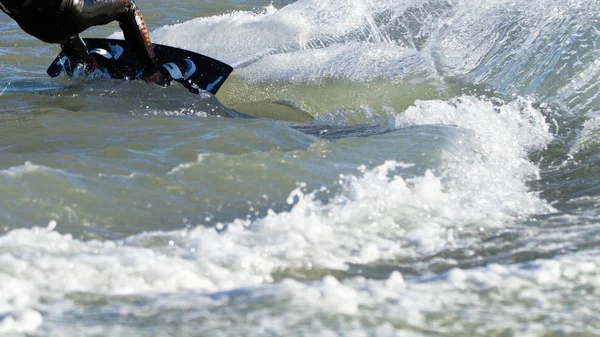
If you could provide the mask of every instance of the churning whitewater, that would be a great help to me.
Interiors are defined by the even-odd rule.
[[[139,0],[154,42],[190,50],[229,63],[235,69],[217,94],[192,95],[180,86],[159,87],[144,83],[94,78],[49,78],[44,72],[59,48],[30,38],[5,15],[0,19],[0,333],[12,336],[589,336],[600,335],[600,323],[594,318],[600,304],[600,182],[599,157],[600,17],[597,1],[553,0],[462,1],[380,0],[235,0],[166,2]],[[109,25],[86,32],[84,36],[123,38],[117,25]]]

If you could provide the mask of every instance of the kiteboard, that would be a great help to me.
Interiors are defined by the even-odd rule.
[[[162,67],[161,72],[166,78],[165,84],[167,85],[174,81],[179,83],[193,93],[198,94],[205,92],[215,94],[232,71],[232,67],[222,62],[209,57],[186,50],[159,44],[152,44],[157,60]],[[141,70],[136,57],[131,49],[124,40],[96,38],[83,38],[91,56],[95,59],[98,65],[98,70],[109,78],[131,80],[140,78]],[[61,51],[56,57],[47,70],[47,74],[53,78],[64,72],[70,78],[76,71],[75,65],[71,65],[69,60]]]

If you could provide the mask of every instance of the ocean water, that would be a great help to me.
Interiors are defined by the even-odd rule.
[[[26,35],[4,14],[0,19],[0,335],[15,336],[600,336],[600,284],[600,8],[597,0],[269,0],[168,1],[138,0],[154,42],[192,50],[231,64],[235,69],[216,96],[195,96],[179,85],[162,88],[144,83],[92,78],[49,78],[44,71],[59,50]],[[122,37],[115,23],[84,32],[83,37]]]

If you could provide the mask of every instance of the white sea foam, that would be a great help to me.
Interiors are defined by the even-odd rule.
[[[262,82],[277,79],[283,79],[295,83],[302,83],[329,78],[340,78],[358,81],[367,81],[379,78],[392,79],[398,77],[410,75],[414,71],[424,64],[424,60],[414,51],[398,46],[383,44],[346,43],[332,46],[325,49],[312,49],[269,55],[238,72],[237,75],[249,81],[256,82]]]
[[[434,322],[437,328],[449,334],[464,333],[471,330],[478,335],[487,335],[510,331],[516,335],[535,336],[549,332],[574,333],[585,331],[598,332],[599,325],[592,323],[594,314],[599,308],[597,302],[582,300],[596,293],[592,290],[600,285],[600,277],[597,251],[566,256],[551,260],[539,260],[528,263],[504,266],[495,264],[469,270],[455,268],[437,278],[419,278],[406,281],[399,272],[393,272],[386,281],[370,280],[359,277],[340,282],[328,275],[321,281],[307,284],[293,281],[286,281],[277,286],[279,291],[292,296],[291,307],[302,311],[306,316],[325,319],[339,315],[358,320],[365,313],[377,320],[415,329],[429,329]],[[580,300],[588,304],[571,308],[570,303]],[[583,320],[588,321],[591,325],[584,326],[574,323]],[[364,331],[365,326],[358,326],[356,332]],[[346,328],[352,331],[352,324],[348,324]]]
[[[496,216],[500,218],[517,214],[546,213],[554,210],[534,193],[528,191],[527,180],[539,178],[538,168],[528,160],[528,155],[534,151],[543,149],[551,140],[552,136],[541,112],[532,107],[529,101],[521,99],[509,103],[480,99],[472,97],[462,97],[448,101],[417,101],[415,105],[397,117],[397,125],[442,124],[456,125],[464,129],[474,132],[471,146],[482,157],[464,158],[459,162],[447,161],[448,169],[449,183],[456,192],[452,199],[459,199],[464,209],[470,210],[464,216],[470,217],[476,214],[478,209],[483,217]],[[473,191],[478,196],[472,197]]]
[[[489,85],[506,94],[518,93],[535,94],[538,90],[554,96],[557,91],[562,98],[577,100],[581,87],[587,91],[579,105],[591,105],[596,99],[594,67],[578,69],[586,64],[571,56],[583,50],[582,58],[597,59],[597,51],[592,43],[596,38],[593,24],[596,20],[593,1],[578,1],[546,0],[535,2],[488,1],[475,3],[468,1],[442,1],[320,0],[301,0],[277,9],[271,5],[257,11],[237,11],[209,17],[198,18],[174,25],[161,27],[151,32],[153,41],[199,52],[236,66],[234,75],[255,81],[290,80],[318,80],[319,76],[367,80],[371,77],[383,76],[395,78],[413,69],[465,79],[469,83]],[[572,78],[571,84],[555,87],[557,73]]]
[[[320,268],[346,270],[350,264],[366,264],[405,257],[413,257],[467,244],[453,237],[456,230],[503,226],[515,218],[548,211],[549,207],[525,186],[525,181],[536,177],[536,168],[526,159],[528,152],[544,146],[550,137],[539,113],[524,101],[495,105],[486,100],[465,97],[449,102],[437,101],[419,102],[396,120],[399,125],[434,123],[455,124],[472,131],[471,146],[480,152],[453,153],[438,175],[428,170],[423,176],[405,177],[396,174],[396,168],[411,165],[389,161],[371,170],[363,169],[360,175],[343,177],[341,192],[326,204],[300,188],[291,192],[287,202],[293,205],[290,211],[270,214],[255,221],[241,219],[212,228],[201,226],[189,230],[144,233],[132,236],[121,242],[105,241],[81,241],[51,229],[60,229],[60,222],[46,229],[15,229],[0,237],[0,259],[2,284],[7,286],[0,288],[0,303],[4,317],[0,322],[6,330],[33,329],[41,324],[38,307],[43,297],[59,304],[68,294],[79,292],[109,295],[133,295],[197,291],[210,293],[259,286],[273,282],[273,273],[279,270]],[[381,314],[417,326],[427,324],[427,312],[443,312],[444,308],[462,306],[459,297],[447,295],[466,288],[465,282],[491,282],[503,292],[501,267],[490,266],[482,271],[452,271],[446,281],[418,283],[406,286],[400,275],[394,274],[382,289],[378,282],[360,279],[341,283],[329,276],[313,285],[287,281],[274,288],[276,292],[290,292],[299,307],[318,303],[330,312],[353,316],[360,314],[361,307],[385,304]],[[538,272],[516,268],[537,284],[554,284],[561,276],[543,262]],[[190,165],[181,165],[171,173],[189,169]],[[518,285],[524,282],[522,277],[508,283]],[[380,302],[391,295],[393,302]]]
[[[305,44],[316,37],[323,37],[338,36],[353,30],[364,22],[364,11],[366,3],[361,0],[352,0],[350,4],[345,1],[302,1],[277,9],[270,5],[260,12],[247,12],[239,11],[206,18],[199,18],[175,25],[162,27],[152,32],[151,37],[158,42],[166,43],[217,57],[231,63],[235,63],[252,56],[268,50],[279,50],[304,48]],[[198,36],[198,30],[203,33]]]
[[[9,275],[10,271],[0,272],[0,333],[7,332],[28,332],[35,331],[42,324],[42,317],[40,313],[31,307],[35,305],[39,299],[40,294],[35,283]],[[4,263],[6,257],[0,255],[0,265],[3,269],[8,267],[17,268],[24,266],[19,264],[13,265],[8,265]]]
[[[381,77],[395,78],[425,66],[425,61],[414,49],[405,47],[380,31],[373,17],[375,11],[388,11],[393,4],[384,5],[362,0],[343,1],[333,0],[321,1],[308,0],[296,2],[279,9],[269,6],[260,12],[238,11],[210,17],[198,18],[174,25],[164,26],[151,32],[153,42],[174,46],[204,54],[235,66],[235,75],[251,81],[271,81],[277,79],[302,82],[332,77],[363,81]],[[116,33],[111,37],[121,37],[122,33]],[[405,4],[397,6],[405,8]]]
[[[0,309],[3,313],[0,322],[0,332],[30,332],[41,327],[43,310],[59,311],[71,306],[65,296],[74,292],[114,295],[136,294],[147,296],[144,310],[122,302],[119,312],[130,317],[143,316],[147,312],[171,312],[175,310],[194,310],[218,322],[224,319],[224,329],[228,318],[210,310],[226,304],[235,308],[237,301],[228,301],[237,295],[202,297],[225,290],[241,288],[250,297],[267,302],[254,310],[252,324],[240,322],[237,328],[250,333],[260,331],[260,325],[267,324],[276,331],[283,332],[292,320],[310,320],[310,331],[337,331],[335,327],[324,323],[335,317],[345,317],[347,324],[336,328],[347,332],[363,333],[369,327],[358,323],[367,317],[386,335],[392,335],[398,326],[426,329],[434,322],[448,333],[462,332],[472,328],[469,322],[476,322],[478,334],[492,334],[509,329],[518,335],[536,335],[551,331],[567,333],[599,331],[596,325],[581,326],[564,322],[591,321],[599,308],[595,301],[586,301],[587,296],[596,296],[594,289],[600,287],[599,253],[595,251],[578,253],[548,260],[542,259],[522,264],[506,265],[493,264],[469,270],[454,268],[436,278],[422,277],[406,277],[395,271],[385,280],[373,280],[357,277],[340,281],[331,275],[310,283],[289,280],[273,283],[267,282],[258,275],[275,267],[273,256],[277,254],[274,240],[263,241],[264,248],[255,247],[267,265],[256,264],[259,254],[247,257],[232,252],[242,247],[231,239],[262,235],[258,233],[242,234],[236,230],[231,234],[197,229],[187,234],[171,233],[174,244],[164,243],[148,249],[134,243],[153,239],[149,234],[121,245],[110,242],[80,242],[69,237],[45,230],[14,230],[1,238]],[[277,242],[287,246],[288,256],[294,254],[292,244],[305,241],[298,238],[299,233],[290,233],[286,242]],[[181,245],[203,240],[201,251],[183,253]],[[196,295],[172,298],[165,294],[194,291]],[[285,312],[275,316],[271,309],[285,307]],[[17,245],[22,248],[21,252],[4,250]],[[571,307],[573,301],[587,305]],[[541,316],[543,324],[534,323]],[[200,260],[195,254],[205,254]],[[226,265],[216,265],[230,259]]]
[[[5,175],[7,176],[14,177],[18,177],[29,173],[36,172],[40,170],[51,170],[50,168],[34,164],[28,161],[27,161],[22,165],[8,168],[1,171],[0,172]]]

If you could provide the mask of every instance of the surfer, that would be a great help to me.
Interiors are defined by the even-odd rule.
[[[58,43],[66,56],[75,64],[83,66],[87,72],[93,72],[97,67],[96,62],[92,56],[88,54],[87,49],[79,34],[93,26],[105,25],[113,21],[118,21],[126,41],[134,52],[143,70],[141,76],[146,82],[155,83],[160,83],[162,77],[151,44],[146,25],[138,7],[133,0],[0,0],[0,9],[14,19],[25,32],[47,43]]]

